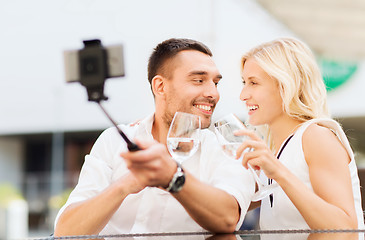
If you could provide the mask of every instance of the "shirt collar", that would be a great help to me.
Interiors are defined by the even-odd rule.
[[[137,130],[136,136],[141,136],[149,138],[152,140],[153,138],[151,131],[152,131],[152,127],[155,117],[154,113],[148,116],[140,121],[138,125]]]

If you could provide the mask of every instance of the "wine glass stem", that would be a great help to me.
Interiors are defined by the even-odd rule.
[[[253,168],[248,162],[247,164],[253,175],[255,180],[258,185],[259,190],[262,186],[264,186],[260,180],[256,172]]]

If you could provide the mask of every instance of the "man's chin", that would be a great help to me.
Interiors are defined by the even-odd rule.
[[[201,119],[201,128],[204,129],[209,128],[211,124],[211,119],[210,118],[208,119]]]

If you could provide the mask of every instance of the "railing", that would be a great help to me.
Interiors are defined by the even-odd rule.
[[[59,172],[56,173],[44,172],[29,173],[24,177],[23,190],[24,197],[28,204],[29,214],[29,224],[30,228],[38,228],[51,229],[54,221],[55,215],[61,206],[64,199],[54,201],[50,202],[51,198],[57,195],[61,196],[64,191],[71,188],[74,188],[77,183],[79,172]],[[57,186],[58,192],[53,191],[55,186]]]

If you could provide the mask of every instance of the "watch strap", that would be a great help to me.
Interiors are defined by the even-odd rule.
[[[171,193],[175,193],[180,191],[185,182],[185,174],[183,168],[182,168],[180,163],[176,162],[177,166],[177,169],[170,182],[166,190],[167,191]]]

